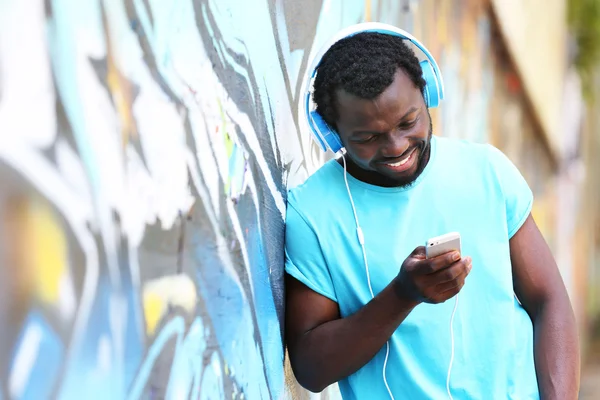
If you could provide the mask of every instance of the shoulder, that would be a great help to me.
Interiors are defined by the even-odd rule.
[[[517,167],[501,150],[491,144],[471,142],[467,140],[444,138],[436,138],[438,164],[442,166],[442,174],[469,182],[469,186],[479,185],[495,193],[505,192],[509,188],[515,184],[515,180],[523,179]]]
[[[436,137],[436,142],[437,146],[440,150],[440,153],[446,156],[451,155],[467,155],[474,158],[478,161],[485,158],[488,152],[495,148],[489,144],[473,142],[465,139],[461,139],[444,137]]]
[[[490,144],[473,142],[468,140],[442,137],[436,137],[437,156],[445,166],[457,166],[462,169],[466,169],[485,174],[490,172],[494,167],[494,161],[503,154],[499,150]]]
[[[330,160],[322,166],[303,183],[295,187],[288,190],[287,199],[288,210],[291,207],[299,214],[305,218],[320,213],[327,204],[333,204],[334,199],[339,198],[340,182],[343,182],[343,174],[339,165],[336,160]]]
[[[336,160],[332,159],[324,164],[301,184],[288,190],[287,197],[287,212],[286,223],[294,223],[301,220],[314,230],[318,231],[321,225],[330,221],[336,207],[339,203],[342,196],[346,195],[346,187],[344,183],[344,177],[343,170]],[[296,216],[290,220],[290,213]]]

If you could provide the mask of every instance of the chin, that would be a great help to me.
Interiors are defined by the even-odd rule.
[[[422,154],[419,154],[419,158],[412,168],[409,169],[409,170],[398,173],[390,173],[390,171],[381,171],[380,174],[384,176],[395,186],[401,187],[408,186],[414,182],[419,176],[423,170],[422,166],[423,162]]]
[[[402,187],[409,186],[418,178],[418,174],[414,173],[413,173],[409,175],[405,175],[403,174],[400,176],[390,177],[390,181],[391,179],[395,184],[395,186]]]

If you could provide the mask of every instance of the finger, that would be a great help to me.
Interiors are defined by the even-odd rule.
[[[461,287],[457,287],[449,290],[439,295],[436,299],[437,304],[440,304],[445,302],[449,300],[459,294],[461,289],[462,289],[462,285]]]
[[[457,295],[461,291],[465,283],[464,279],[457,282],[449,282],[445,283],[446,287],[445,290],[441,291],[433,297],[432,301],[438,304],[446,301]]]
[[[436,257],[422,261],[422,272],[426,274],[433,274],[441,270],[450,266],[456,262],[460,260],[460,253],[457,251],[452,251]]]
[[[471,265],[469,268],[458,276],[455,280],[443,283],[435,287],[437,294],[433,296],[436,300],[440,302],[444,302],[449,299],[453,297],[461,291],[465,284],[467,277],[471,270]]]
[[[435,292],[439,295],[441,295],[448,291],[453,289],[462,287],[466,279],[468,273],[465,269],[465,271],[458,275],[455,279],[441,283],[435,286]]]
[[[455,281],[458,277],[464,275],[466,276],[470,271],[472,267],[472,261],[471,257],[466,257],[461,260],[452,264],[448,267],[444,269],[439,270],[431,274],[433,281],[438,284]]]

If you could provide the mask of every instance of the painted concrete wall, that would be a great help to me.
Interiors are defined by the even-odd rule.
[[[563,84],[568,64],[567,44],[568,40],[566,18],[566,0],[491,0],[495,12],[505,41],[522,79],[536,117],[551,148],[557,158],[565,157],[563,142],[565,135],[562,124],[564,108],[562,100],[564,88]]]
[[[284,367],[283,320],[283,241],[286,189],[300,183],[324,161],[298,120],[299,94],[308,58],[337,29],[366,19],[393,23],[421,37],[438,59],[446,77],[447,101],[434,115],[437,133],[487,142],[495,79],[490,47],[490,21],[480,1],[466,1],[456,8],[451,1],[275,0],[0,0],[0,327],[0,399],[134,399],[307,398]]]

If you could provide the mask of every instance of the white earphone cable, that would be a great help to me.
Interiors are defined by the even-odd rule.
[[[346,161],[344,155],[342,155],[342,159],[344,168],[344,179],[354,215],[356,226],[358,239],[361,247],[364,262],[368,285],[370,292],[372,298],[375,298],[371,283],[369,269],[364,242],[364,236],[361,228],[359,222],[354,202],[352,197],[347,178],[347,170]],[[390,346],[389,341],[386,341],[386,355],[384,361],[383,371],[382,372],[383,376],[383,380],[391,400],[395,400],[387,381],[386,372],[387,364],[390,351]]]
[[[453,364],[455,352],[455,343],[454,338],[453,323],[459,300],[459,294],[456,294],[454,307],[453,310],[450,321],[451,346],[451,356],[449,364],[446,383],[446,387],[448,395],[450,400],[453,400],[450,389],[450,380],[451,372]]]
[[[347,167],[345,157],[345,150],[342,153],[342,159],[344,170],[344,179],[347,191],[350,201],[355,220],[358,240],[362,251],[368,285],[372,299],[375,298],[371,283],[368,262],[364,242],[364,236],[360,226],[354,202],[352,197],[347,178]],[[454,355],[455,351],[454,340],[453,323],[458,304],[458,295],[457,293],[454,307],[450,321],[451,345],[451,357],[447,374],[446,387],[448,395],[450,400],[453,400],[450,389],[450,381],[451,371],[454,359]],[[395,400],[387,381],[386,371],[390,350],[390,345],[389,340],[386,343],[386,354],[382,373],[383,375],[383,380],[391,400]]]

